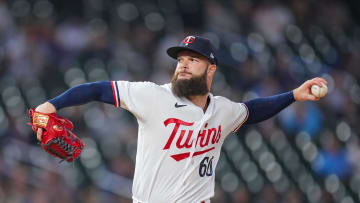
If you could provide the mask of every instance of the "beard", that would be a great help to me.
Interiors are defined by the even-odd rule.
[[[189,79],[178,79],[178,75],[179,73],[173,75],[172,82],[171,80],[172,86],[172,91],[176,96],[180,97],[184,97],[188,98],[190,96],[202,95],[206,95],[209,91],[209,89],[207,85],[207,67],[205,71],[202,75],[198,76],[195,76]]]

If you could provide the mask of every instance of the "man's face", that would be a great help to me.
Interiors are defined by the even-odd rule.
[[[178,60],[176,69],[172,79],[172,91],[179,97],[185,97],[199,95],[204,95],[209,92],[209,88],[207,82],[207,77],[208,67],[210,64],[208,60],[203,56],[194,52],[188,51],[181,51],[178,55]]]

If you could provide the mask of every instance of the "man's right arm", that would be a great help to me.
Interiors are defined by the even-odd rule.
[[[82,84],[69,89],[62,94],[48,101],[58,110],[62,108],[72,106],[84,104],[93,101],[98,101],[110,104],[114,104],[114,100],[113,93],[110,81],[103,81],[99,82],[95,82]]]
[[[82,84],[71,88],[66,91],[62,94],[36,107],[36,111],[44,113],[56,113],[56,111],[62,108],[72,106],[84,104],[93,101],[98,101],[110,104],[114,104],[114,98],[113,93],[112,86],[110,81],[103,81],[99,82],[95,82]],[[41,139],[40,134],[41,136],[41,128],[38,131],[38,139]]]
[[[54,113],[58,110],[62,108],[72,106],[84,104],[93,101],[98,101],[110,104],[114,104],[114,100],[112,88],[110,81],[102,81],[100,82],[95,82],[82,84],[71,88],[66,91],[60,95],[38,106],[35,110],[45,113]],[[45,111],[40,110],[46,110]]]

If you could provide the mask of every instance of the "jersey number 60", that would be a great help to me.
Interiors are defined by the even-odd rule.
[[[205,175],[208,176],[212,176],[213,172],[212,165],[212,161],[214,157],[213,155],[210,160],[209,157],[204,157],[204,158],[201,162],[199,168],[199,173],[200,177],[204,177]]]

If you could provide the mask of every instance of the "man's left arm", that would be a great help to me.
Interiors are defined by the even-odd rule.
[[[275,115],[282,110],[291,104],[296,101],[316,101],[320,99],[319,97],[315,97],[311,92],[311,85],[317,85],[322,86],[322,83],[327,85],[327,81],[322,78],[315,78],[305,82],[300,86],[292,91],[287,92],[282,94],[276,95],[269,97],[253,99],[246,102],[245,103],[248,109],[248,118],[244,124],[251,124],[258,123],[267,119]]]

